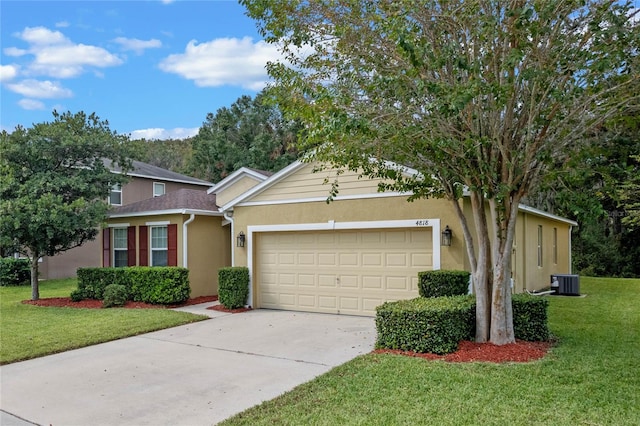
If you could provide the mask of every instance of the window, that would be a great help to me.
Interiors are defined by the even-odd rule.
[[[123,267],[128,266],[128,242],[127,237],[128,235],[127,228],[113,228],[113,267]]]
[[[167,226],[153,226],[151,229],[151,266],[168,266],[168,237]]]
[[[122,188],[120,184],[116,184],[111,187],[111,192],[109,198],[109,204],[118,206],[123,204],[122,203]]]
[[[557,232],[557,228],[553,227],[553,263],[556,264],[558,263],[558,249]]]
[[[155,182],[153,184],[153,197],[157,197],[165,194],[165,183]]]
[[[543,265],[543,257],[542,259],[543,251],[543,232],[542,225],[538,225],[538,230],[537,251],[537,263],[538,267],[542,267]]]

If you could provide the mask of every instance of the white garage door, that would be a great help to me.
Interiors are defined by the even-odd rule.
[[[265,308],[374,316],[376,307],[386,301],[418,297],[418,272],[432,269],[432,233],[430,228],[419,228],[407,229],[386,229],[341,231],[283,232],[269,232],[256,234],[256,286],[258,297],[258,307]]]

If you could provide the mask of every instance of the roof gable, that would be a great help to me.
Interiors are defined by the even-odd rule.
[[[334,181],[338,182],[339,194],[334,199],[346,199],[406,195],[395,192],[386,192],[382,193],[378,191],[378,185],[382,179],[372,179],[352,171],[346,170],[339,172],[335,169],[331,168],[319,171],[314,171],[319,163],[307,163],[296,161],[253,188],[221,206],[222,212],[238,205],[306,202],[315,201],[324,201],[330,196],[331,186]],[[405,169],[410,173],[410,169]]]

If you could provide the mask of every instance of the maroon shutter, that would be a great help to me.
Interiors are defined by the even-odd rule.
[[[148,226],[139,226],[139,266],[148,266],[149,262],[148,245],[149,245],[148,232]]]
[[[103,231],[103,257],[102,261],[103,263],[103,267],[107,267],[111,266],[111,261],[110,263],[111,258],[110,237],[110,228],[105,228]]]
[[[127,256],[128,254],[127,265],[130,266],[136,266],[136,230],[135,226],[129,226],[127,230]]]
[[[167,252],[168,258],[168,266],[177,266],[177,224],[169,224],[168,227],[168,254]]]

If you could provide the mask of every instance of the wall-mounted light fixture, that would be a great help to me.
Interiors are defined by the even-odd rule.
[[[245,245],[245,238],[246,240],[245,234],[241,231],[237,236],[237,247],[244,247]]]
[[[452,231],[447,224],[441,234],[441,245],[444,246],[451,246],[452,238]]]

